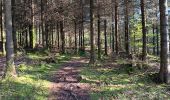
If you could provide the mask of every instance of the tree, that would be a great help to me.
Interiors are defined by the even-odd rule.
[[[61,49],[62,49],[61,53],[64,54],[65,52],[65,34],[63,28],[65,27],[63,25],[64,21],[60,21],[60,30],[61,42]]]
[[[75,43],[75,54],[77,54],[77,25],[76,21],[74,21],[75,27],[74,25],[75,29],[74,28],[75,32],[75,37],[74,35]]]
[[[105,42],[105,55],[108,55],[107,50],[107,20],[104,20],[104,36],[105,40],[104,38]]]
[[[101,37],[100,24],[101,24],[100,19],[101,21],[100,15],[100,11],[99,13],[100,7],[99,9],[100,5],[98,1],[98,3],[97,15],[98,19],[98,27],[97,25],[98,29],[98,59],[101,59]]]
[[[5,34],[5,25],[4,24],[5,20],[4,16],[5,18],[4,11],[5,13],[4,8],[4,3],[5,5],[4,0],[1,0],[1,39],[2,45],[1,43],[2,47],[2,53],[4,56],[6,52],[5,49],[5,38],[4,40]]]
[[[116,54],[118,54],[119,50],[118,52],[119,49],[118,44],[118,4],[117,0],[115,0],[115,44],[116,48],[115,46],[116,50]]]
[[[142,27],[143,39],[142,37],[143,41],[142,54],[142,60],[145,61],[146,59],[147,54],[147,50],[146,43],[147,43],[146,38],[146,29],[145,16],[145,0],[141,0],[141,11],[142,23]]]
[[[161,53],[160,57],[161,61],[160,64],[160,68],[159,77],[161,82],[170,83],[170,73],[169,58],[168,56],[169,52],[169,45],[168,41],[169,43],[168,27],[168,14],[166,13],[167,9],[167,0],[159,0],[160,14],[160,25],[161,41]]]
[[[16,0],[12,0],[12,24],[13,22],[12,27],[13,38],[14,48],[14,52],[17,53],[17,40],[15,26],[16,26],[15,23],[15,18],[16,20],[15,15],[15,4]]]
[[[156,35],[157,41],[156,39],[157,43],[156,41],[157,47],[157,54],[158,56],[160,52],[159,48],[160,50],[159,45],[159,31],[158,26],[157,24],[156,31]]]
[[[34,24],[35,26],[34,19],[34,14],[33,16],[34,12],[34,0],[31,0],[30,3],[31,12],[30,13],[31,17],[31,21],[29,25],[29,30],[30,44],[29,45],[32,50],[34,47],[34,36],[33,36],[35,31],[34,28],[35,28]]]
[[[94,64],[95,60],[95,58],[94,55],[95,57],[94,52],[94,35],[93,22],[93,7],[94,3],[93,5],[93,0],[90,0],[90,48],[91,46],[90,55],[90,64]]]
[[[115,49],[115,45],[114,40],[115,36],[114,31],[114,23],[113,25],[114,19],[114,5],[113,7],[114,0],[111,1],[112,6],[111,7],[112,11],[111,15],[112,19],[112,53],[114,53]]]
[[[12,15],[11,8],[12,8],[11,4],[11,0],[5,0],[5,22],[6,36],[6,40],[7,38],[6,43],[6,61],[7,59],[6,64],[7,66],[6,71],[6,75],[13,76],[17,75],[16,74],[16,72],[14,64],[14,53],[13,44],[12,29]]]
[[[153,45],[153,55],[157,54],[156,53],[155,40],[155,25],[153,24],[152,30],[153,28],[152,32],[153,30],[153,41],[152,39]]]
[[[125,49],[127,54],[130,54],[130,49],[129,51],[130,47],[129,49],[129,42],[130,44],[129,39],[129,10],[128,12],[129,8],[129,1],[127,0],[125,0]]]
[[[45,41],[44,36],[44,2],[45,1],[41,0],[41,24],[42,36],[42,45],[45,46],[44,39]]]

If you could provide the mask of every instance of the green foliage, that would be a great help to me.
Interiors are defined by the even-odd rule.
[[[142,29],[142,25],[141,20],[135,19],[134,18],[130,20],[131,25],[129,26],[131,27],[130,30],[131,35],[130,33],[130,38],[131,42],[130,40],[131,48],[132,48],[139,51],[137,52],[140,53],[142,49],[143,42],[142,37],[143,39]],[[156,47],[156,38],[157,36],[156,31],[155,29],[155,34],[153,34],[153,29],[152,25],[153,27],[152,23],[146,23],[146,27],[147,35],[146,33],[147,39],[147,48],[151,49],[150,48]],[[155,45],[153,45],[153,37],[155,37]]]
[[[79,50],[79,55],[82,56],[86,56],[86,52],[82,50]]]
[[[137,21],[139,22],[135,22],[135,20],[131,20],[132,24],[133,22],[132,26],[133,24],[132,28],[133,27],[131,31],[131,44],[133,48],[133,46],[142,47],[142,41],[141,43],[142,37],[142,33],[141,29],[142,31],[142,26],[141,22]],[[135,36],[135,41],[134,39]]]

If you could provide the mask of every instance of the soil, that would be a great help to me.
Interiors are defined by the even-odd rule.
[[[80,73],[81,69],[88,63],[88,60],[84,58],[80,58],[78,59],[74,59],[61,65],[61,69],[60,69],[54,73],[51,77],[52,85],[51,83],[50,90],[50,94],[48,100],[89,100],[90,98],[89,91],[90,93],[90,85],[86,83],[80,83],[80,82],[82,78],[79,73]]]

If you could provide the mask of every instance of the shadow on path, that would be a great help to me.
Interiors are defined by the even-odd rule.
[[[62,69],[59,70],[54,73],[51,77],[51,81],[53,82],[50,88],[50,94],[48,100],[89,100],[90,98],[89,94],[90,88],[89,84],[84,83],[80,83],[81,79],[82,79],[78,72],[80,72],[82,67],[83,67],[87,64],[88,60],[84,58],[80,58],[78,59],[74,59],[62,65]]]

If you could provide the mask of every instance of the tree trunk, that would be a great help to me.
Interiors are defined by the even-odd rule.
[[[98,11],[98,59],[101,59],[101,38],[100,25],[101,21],[100,23],[100,19],[99,8]]]
[[[6,64],[7,66],[6,71],[6,75],[9,76],[15,76],[16,74],[16,72],[14,64],[14,51],[13,44],[12,25],[12,17],[11,6],[12,8],[11,4],[11,0],[6,0],[5,3],[5,21],[6,37],[7,41],[6,42],[6,53],[7,51],[6,58]]]
[[[75,42],[75,54],[77,54],[77,24],[75,20],[74,22],[75,26],[73,27],[75,27],[74,32],[75,30],[75,38],[74,36],[75,40],[74,38]]]
[[[50,35],[51,45],[50,43],[51,47],[52,48],[53,48],[54,42],[53,43],[54,39],[53,28],[53,22],[52,24],[51,22],[52,25],[50,25]]]
[[[82,35],[82,44],[83,48],[82,46],[83,53],[85,53],[85,34],[84,29],[84,25],[83,23]]]
[[[5,55],[6,54],[5,45],[5,5],[4,7],[5,3],[4,1],[6,0],[2,0],[1,3],[2,1],[2,15],[1,13],[2,19],[0,20],[2,20],[1,24],[2,24],[1,28],[1,32],[2,46],[2,54]]]
[[[44,16],[43,12],[44,14],[44,9],[43,4],[44,6],[44,2],[45,1],[41,0],[41,25],[42,37],[42,45],[45,46],[44,39],[45,41],[44,37],[45,33],[44,32]]]
[[[41,25],[39,25],[39,44],[41,44],[41,31],[42,33]]]
[[[93,6],[94,6],[93,2],[94,4],[93,0],[90,0],[90,48],[91,46],[90,55],[90,62],[88,63],[93,64],[95,63],[95,59],[94,48],[94,34],[93,21],[93,9],[94,11]]]
[[[2,36],[3,30],[2,24],[3,26],[2,22],[3,23],[2,19],[3,21],[2,17],[3,19],[2,15],[3,11],[2,13],[2,0],[0,2],[0,43],[1,41],[0,45],[1,46],[2,46],[1,48],[0,46],[0,52],[0,54],[3,50],[3,46],[2,45],[3,44],[2,40],[3,36],[2,38],[3,34]]]
[[[84,53],[84,45],[83,47],[84,39],[83,41],[84,35],[84,14],[83,10],[84,12],[83,8],[84,10],[83,1],[82,0],[80,1],[81,9],[81,52]]]
[[[157,55],[161,54],[160,53],[159,48],[159,33],[158,24],[156,29],[157,41]]]
[[[129,45],[130,44],[129,37],[129,17],[128,13],[129,15],[128,9],[129,7],[128,2],[129,4],[128,0],[125,0],[125,49],[127,54],[128,54],[129,56],[130,52],[129,48],[130,50]]]
[[[15,27],[16,29],[15,24],[15,19],[16,21],[15,16],[15,0],[12,0],[12,24],[13,22],[12,27],[13,31],[12,29],[13,33],[12,31],[13,35],[13,39],[14,47],[14,52],[17,53],[17,42],[16,31]]]
[[[46,47],[49,48],[49,41],[50,43],[49,38],[49,26],[46,22],[45,25],[45,37]]]
[[[167,0],[159,0],[160,14],[160,25],[161,41],[161,52],[160,59],[161,57],[160,68],[159,77],[161,82],[170,83],[170,73],[169,58],[169,42],[168,27],[168,14],[166,13],[167,11]]]
[[[114,42],[115,38],[114,29],[114,23],[113,25],[114,19],[114,12],[113,14],[114,10],[114,7],[113,6],[114,0],[112,0],[112,53],[114,53],[115,49],[115,40]]]
[[[36,37],[35,40],[35,44],[38,44],[38,37],[39,27],[36,23],[35,27],[36,25],[35,32]]]
[[[35,27],[34,16],[34,0],[29,1],[32,3],[30,3],[31,9],[31,22],[29,26],[29,30],[30,44],[30,48],[33,49],[34,47],[34,36],[33,36],[35,31]]]
[[[79,23],[79,50],[78,50],[80,53],[81,49],[81,34],[82,30],[81,29],[81,25]]]
[[[32,49],[33,49],[33,27],[30,23],[29,28],[29,40],[30,38],[29,44],[29,48]]]
[[[146,41],[147,43],[146,38],[146,29],[145,16],[145,3],[144,5],[145,0],[141,0],[141,11],[142,15],[141,13],[142,21],[142,27],[143,39],[142,37],[143,41],[142,54],[142,61],[145,61],[146,60],[147,52]]]
[[[28,48],[28,28],[25,32],[24,30],[25,34],[26,35],[22,38],[25,38],[25,44],[24,42],[25,48]],[[24,35],[24,34],[23,33],[23,35]]]
[[[152,40],[153,44],[153,55],[155,55],[156,54],[155,45],[156,47],[155,42],[155,26],[154,23],[152,29],[153,27],[153,42]]]
[[[61,38],[61,51],[62,49],[61,53],[64,54],[65,52],[65,34],[63,30],[63,21],[60,21],[60,32],[61,36],[60,34]]]
[[[107,22],[108,21],[104,20],[104,31],[105,43],[105,55],[108,55],[107,50]]]
[[[119,50],[118,43],[118,5],[117,0],[115,0],[115,41],[116,39],[115,43],[116,49],[116,53],[117,55],[119,51],[117,50]]]

